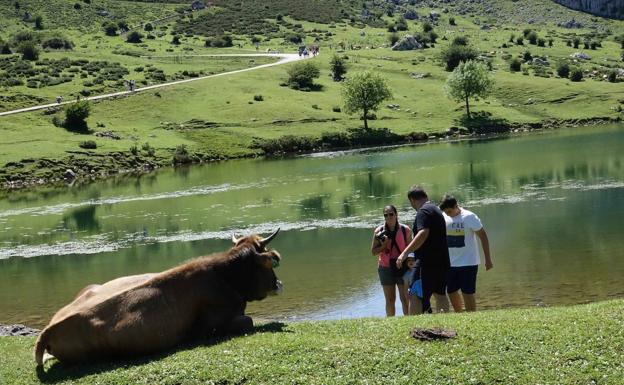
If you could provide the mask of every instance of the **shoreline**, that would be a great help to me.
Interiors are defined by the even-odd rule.
[[[174,151],[170,150],[172,157],[134,155],[129,152],[114,152],[99,154],[83,151],[74,151],[65,158],[57,158],[23,159],[17,162],[9,162],[0,169],[0,194],[46,187],[58,187],[80,185],[120,177],[134,177],[144,175],[166,167],[185,167],[234,159],[248,159],[261,157],[276,158],[327,152],[410,145],[474,139],[503,137],[513,134],[520,134],[568,128],[622,123],[622,118],[609,116],[565,120],[549,119],[535,123],[506,123],[502,125],[480,126],[470,129],[454,126],[443,132],[396,134],[387,129],[372,129],[366,132],[362,129],[355,129],[348,134],[340,133],[331,136],[314,139],[304,137],[284,136],[274,140],[265,140],[248,147],[251,153],[238,156],[207,157],[200,153],[192,153],[187,163],[175,164],[172,160]],[[18,171],[30,166],[28,170]]]

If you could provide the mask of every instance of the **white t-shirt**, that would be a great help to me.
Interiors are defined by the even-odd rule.
[[[480,257],[478,252],[475,232],[480,230],[483,226],[477,215],[470,211],[460,207],[460,214],[453,217],[444,214],[446,224],[447,240],[451,265],[453,267],[478,265],[480,262]]]

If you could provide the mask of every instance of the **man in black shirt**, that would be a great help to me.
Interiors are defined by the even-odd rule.
[[[423,188],[414,186],[408,191],[408,198],[413,208],[417,210],[417,213],[413,228],[414,238],[397,259],[397,266],[401,266],[408,254],[415,251],[420,260],[423,295],[422,305],[424,312],[431,312],[430,298],[434,294],[439,311],[448,313],[449,305],[446,295],[446,276],[450,266],[450,261],[447,244],[446,225],[443,215],[439,207],[429,201],[426,193]]]

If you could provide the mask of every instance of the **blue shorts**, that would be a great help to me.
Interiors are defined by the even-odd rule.
[[[476,291],[476,281],[478,268],[477,264],[472,266],[451,267],[447,275],[447,287],[446,289],[447,293],[452,293],[461,290],[463,294],[474,294]]]

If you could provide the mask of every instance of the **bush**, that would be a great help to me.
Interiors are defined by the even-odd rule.
[[[402,17],[400,17],[397,21],[395,25],[396,30],[399,31],[407,31],[408,29],[408,25],[406,20]]]
[[[9,43],[3,42],[5,43],[0,44],[0,54],[4,54],[4,55],[8,54],[12,54],[12,52]]]
[[[599,43],[595,41],[593,41],[590,43],[590,47],[592,50],[596,50],[598,46],[599,48]]]
[[[254,95],[254,98],[253,96],[254,101],[262,101],[264,100],[262,95]]]
[[[54,36],[56,37],[51,37],[47,39],[42,42],[42,48],[61,49],[65,49],[69,50],[73,49],[74,45],[71,41],[67,39],[60,36]]]
[[[127,35],[126,42],[135,44],[137,43],[141,43],[142,41],[143,35],[137,31],[132,31]]]
[[[580,42],[580,38],[576,37],[573,40],[573,47],[576,49],[578,49]]]
[[[446,71],[451,71],[455,69],[461,62],[465,62],[476,59],[477,55],[477,51],[471,47],[467,46],[457,45],[452,44],[449,46],[444,48],[441,52],[441,57],[446,66]]]
[[[427,21],[425,21],[422,26],[422,31],[425,33],[429,32],[433,30],[433,26]]]
[[[562,78],[568,78],[568,77],[570,73],[570,68],[568,63],[566,62],[559,62],[556,69],[558,76],[560,76]]]
[[[536,32],[532,31],[525,36],[529,41],[530,44],[535,45],[537,44],[538,37]]]
[[[293,33],[291,33],[284,36],[284,40],[293,44],[298,44],[302,43],[303,39],[301,35]]]
[[[206,47],[213,47],[217,48],[232,47],[233,45],[232,37],[228,35],[222,35],[220,36],[206,39],[205,44]]]
[[[74,9],[79,10],[83,7],[82,6],[80,3],[75,3],[73,7]]]
[[[554,40],[551,38],[548,40],[548,43],[549,47],[553,47]]]
[[[39,50],[32,41],[23,41],[18,45],[17,51],[21,53],[23,60],[34,61],[38,60],[39,56]]]
[[[83,141],[79,143],[79,147],[85,149],[96,149],[97,147],[97,145],[95,141],[91,140],[86,140],[88,141]]]
[[[117,34],[118,28],[117,24],[114,23],[109,21],[109,22],[104,23],[103,26],[104,31],[107,36],[116,36]]]
[[[388,35],[388,39],[390,44],[390,46],[394,46],[399,40],[399,38],[398,34],[394,33],[392,33]]]
[[[455,26],[456,24],[454,17],[450,17],[448,21],[449,21],[449,25]]]
[[[545,43],[546,43],[545,39],[541,38],[539,38],[537,42],[537,45],[540,47],[545,47]]]
[[[574,82],[580,82],[583,78],[583,72],[580,68],[576,67],[571,70],[569,75],[569,79]]]
[[[152,30],[154,29],[151,23],[146,23],[144,26],[144,30],[148,32],[154,31]]]
[[[346,73],[347,72],[347,68],[345,59],[335,54],[330,61],[330,70],[332,74],[333,81],[341,81]]]
[[[86,131],[87,129],[86,119],[90,113],[90,103],[87,101],[78,101],[71,104],[65,109],[65,120],[64,125],[67,129],[81,131]]]
[[[518,58],[514,58],[510,63],[510,71],[513,72],[517,72],[521,71],[521,62]]]
[[[523,41],[524,41],[523,37],[518,37],[516,40],[516,44],[519,45],[523,45]]]
[[[136,145],[132,145],[129,149],[130,153],[135,156],[139,155],[139,150],[137,146]]]
[[[143,144],[142,148],[143,152],[144,150],[148,156],[154,156],[155,154],[155,150],[152,146],[151,148],[150,144],[147,142]]]
[[[452,40],[451,44],[454,45],[467,46],[469,45],[469,41],[467,36],[457,36]]]
[[[307,90],[311,89],[314,85],[313,81],[320,76],[320,71],[317,65],[309,61],[304,62],[296,63],[287,70],[289,76],[288,83],[291,88],[303,90]]]
[[[614,70],[613,70],[609,72],[607,76],[607,80],[612,83],[618,82],[617,81],[617,72]]]
[[[528,62],[529,62],[533,59],[532,55],[529,51],[525,51],[523,54],[523,59],[525,63]]]
[[[43,19],[42,16],[39,15],[35,17],[35,29],[40,30],[44,29],[43,23]]]
[[[341,108],[338,106],[333,106],[332,109],[333,112],[339,113],[341,112]]]
[[[180,45],[180,40],[178,36],[176,35],[177,36],[173,36],[171,43],[171,44],[176,45]]]
[[[173,164],[176,165],[183,164],[187,164],[192,162],[192,159],[185,145],[180,145],[176,147],[176,148],[173,155]]]

